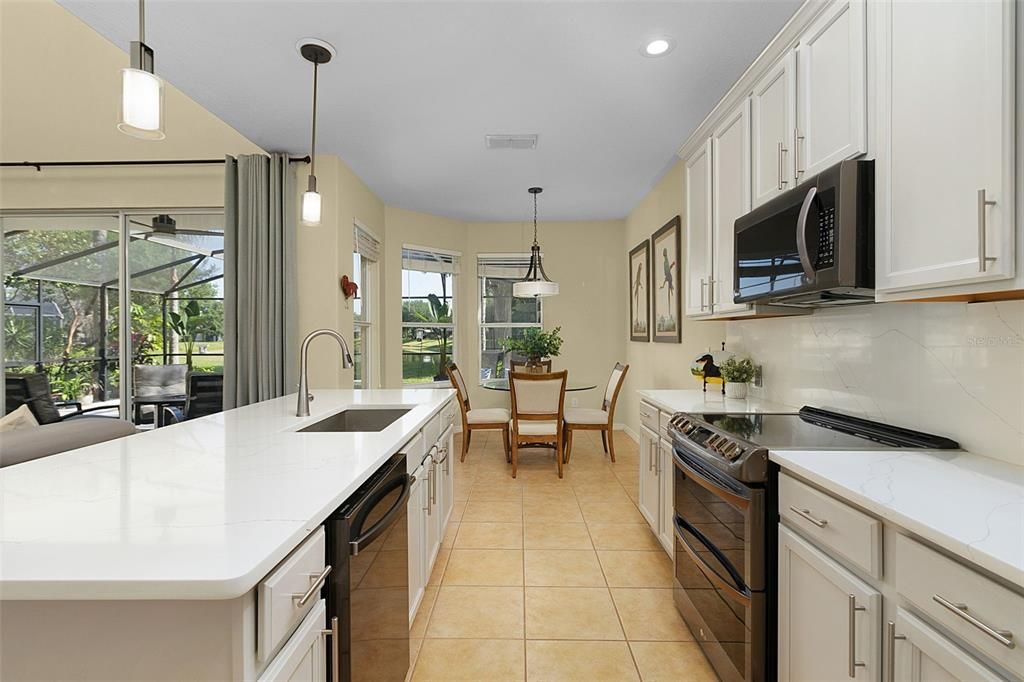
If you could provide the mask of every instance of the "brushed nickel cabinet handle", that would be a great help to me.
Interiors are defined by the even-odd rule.
[[[906,640],[905,636],[896,634],[896,624],[892,621],[888,621],[886,629],[886,669],[887,671],[886,682],[895,682],[895,645],[897,640]]]
[[[704,278],[701,278],[700,303],[700,310],[702,311],[706,309],[705,300],[705,289],[707,284]]]
[[[935,593],[932,600],[967,622],[1004,646],[1010,649],[1015,648],[1014,635],[1011,631],[1003,629],[997,629],[992,627],[970,614],[968,605],[964,603],[953,602]]]
[[[805,138],[800,133],[799,128],[794,129],[794,171],[797,178],[805,172],[800,166],[800,161],[801,143]]]
[[[340,644],[339,646],[340,633],[339,620],[336,616],[331,618],[331,627],[328,629],[320,629],[321,636],[331,637],[331,682],[340,682]]]
[[[783,146],[783,142],[779,142],[777,149],[778,164],[777,181],[777,189],[781,191],[786,182],[783,178],[783,172],[784,174],[783,165],[784,167],[783,156],[785,150]]]
[[[303,607],[314,595],[318,593],[327,577],[332,572],[332,565],[327,565],[321,573],[317,574],[309,574],[311,578],[316,575],[316,579],[306,592],[301,594],[296,593],[291,596],[298,600],[297,607]]]
[[[856,613],[866,611],[866,607],[860,607],[856,605],[856,598],[854,594],[848,594],[848,623],[849,631],[848,654],[848,675],[851,679],[856,677],[856,669],[859,667],[866,667],[866,663],[856,660]]]
[[[979,189],[977,194],[978,212],[978,254],[979,272],[985,273],[988,261],[993,261],[997,258],[987,256],[987,221],[986,211],[987,207],[996,205],[996,201],[986,199],[986,189]]]
[[[828,525],[828,521],[823,519],[818,519],[811,514],[809,509],[801,509],[794,506],[789,506],[790,510],[820,528],[824,528]]]

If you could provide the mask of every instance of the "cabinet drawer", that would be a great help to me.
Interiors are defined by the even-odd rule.
[[[442,429],[442,417],[440,412],[429,419],[422,431],[426,448],[429,448],[436,444],[441,435]]]
[[[668,432],[670,421],[673,415],[668,412],[660,411],[659,427],[658,432],[661,438],[671,441],[671,437]]]
[[[975,648],[1012,670],[1024,670],[1024,597],[947,557],[904,535],[893,534],[890,565],[894,585],[902,596],[930,618],[961,637]]]
[[[457,403],[455,400],[451,400],[441,409],[441,427],[442,431],[455,422],[458,410]]]
[[[779,506],[780,516],[788,526],[817,541],[874,577],[880,578],[882,573],[881,546],[881,522],[828,495],[784,474],[779,475]]]
[[[399,450],[407,456],[407,473],[412,473],[418,468],[421,460],[426,451],[425,440],[422,432],[419,432]]]
[[[275,651],[319,600],[316,590],[304,604],[300,604],[301,598],[319,582],[322,584],[326,565],[325,533],[323,527],[319,527],[296,548],[288,557],[270,572],[258,586],[257,628],[260,657],[265,659]]]
[[[655,433],[659,433],[659,410],[651,404],[641,401],[639,409],[641,425],[645,426]]]

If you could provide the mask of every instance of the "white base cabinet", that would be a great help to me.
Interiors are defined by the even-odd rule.
[[[660,515],[659,506],[661,494],[657,472],[657,460],[659,456],[660,444],[658,435],[642,425],[640,432],[640,450],[638,494],[637,505],[642,515],[655,533],[658,532]]]
[[[881,651],[882,598],[880,593],[784,526],[779,528],[779,630],[778,634],[779,676],[781,680],[816,682],[841,679],[878,680],[881,672]]]
[[[899,607],[895,619],[886,624],[886,656],[892,667],[887,674],[886,682],[998,682],[1003,679],[986,667],[974,657],[914,615]]]
[[[260,677],[260,682],[326,682],[328,678],[326,660],[325,638],[332,636],[325,633],[326,601],[321,599],[310,612],[296,631]]]
[[[662,434],[666,434],[669,415],[646,403],[641,403],[640,449],[638,494],[637,505],[641,513],[665,551],[672,557],[674,550],[674,536],[673,519],[674,515],[673,490],[674,482],[672,445]]]

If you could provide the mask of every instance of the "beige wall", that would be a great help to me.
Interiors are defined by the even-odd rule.
[[[696,321],[684,317],[682,321],[682,344],[648,343],[625,341],[627,362],[631,365],[620,400],[616,421],[624,423],[636,433],[639,427],[638,400],[637,389],[700,388],[699,383],[692,378],[689,369],[693,360],[707,349],[718,349],[726,334],[724,322]],[[677,215],[684,219],[681,263],[685,264],[686,256],[683,161],[678,161],[627,217],[625,232],[625,243],[620,243],[620,257],[624,261],[629,250],[652,235],[655,231]],[[619,321],[618,336],[628,340],[628,302],[625,302]],[[685,272],[683,272],[683,286],[685,289]]]
[[[263,150],[172,86],[165,82],[166,140],[145,142],[120,133],[116,127],[120,94],[120,69],[129,65],[126,47],[113,44],[51,0],[1,0],[0,5],[0,160],[137,160],[187,158],[219,158],[226,154],[259,153]],[[0,170],[0,208],[174,207],[223,206],[223,170],[220,166],[169,167],[6,169]]]
[[[555,367],[569,369],[571,382],[596,384],[603,387],[615,362],[623,359],[624,348],[620,330],[624,314],[625,260],[621,252],[622,221],[541,223],[539,231],[547,271],[560,285],[560,294],[543,301],[543,320],[546,330],[561,325],[564,342],[561,356],[555,360]],[[401,294],[401,247],[406,243],[461,252],[461,270],[456,289],[456,359],[468,381],[474,407],[507,406],[507,395],[481,389],[474,380],[480,372],[479,300],[476,260],[480,253],[528,253],[532,242],[532,222],[467,223],[390,207],[386,209],[387,219],[386,294],[387,387],[401,386],[401,312],[398,304]],[[600,406],[600,390],[571,395],[583,406]]]
[[[357,221],[376,235],[382,242],[386,252],[388,242],[385,238],[385,208],[383,203],[337,156],[318,156],[316,162],[317,185],[323,201],[322,223],[315,227],[299,224],[297,237],[298,267],[297,297],[298,301],[299,340],[314,329],[327,328],[338,330],[351,342],[353,326],[352,308],[341,293],[340,279],[343,274],[352,277],[353,229]],[[341,370],[340,351],[330,339],[318,339],[310,349],[309,380],[313,388],[350,388],[352,384],[352,370]],[[296,169],[296,206],[300,206],[301,196],[307,185],[308,166],[302,165]],[[379,325],[374,343],[377,360],[383,357],[384,329]],[[378,298],[374,311],[381,320],[381,312],[393,307],[386,299]],[[378,292],[385,280],[385,267],[378,267]],[[383,376],[379,363],[374,373],[379,377]]]

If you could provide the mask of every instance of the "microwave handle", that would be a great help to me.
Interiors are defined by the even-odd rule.
[[[806,240],[806,224],[811,204],[818,190],[813,185],[809,189],[803,201],[797,222],[796,229],[796,244],[799,257],[802,268],[808,280],[814,281],[815,276],[815,272],[808,256]]]

